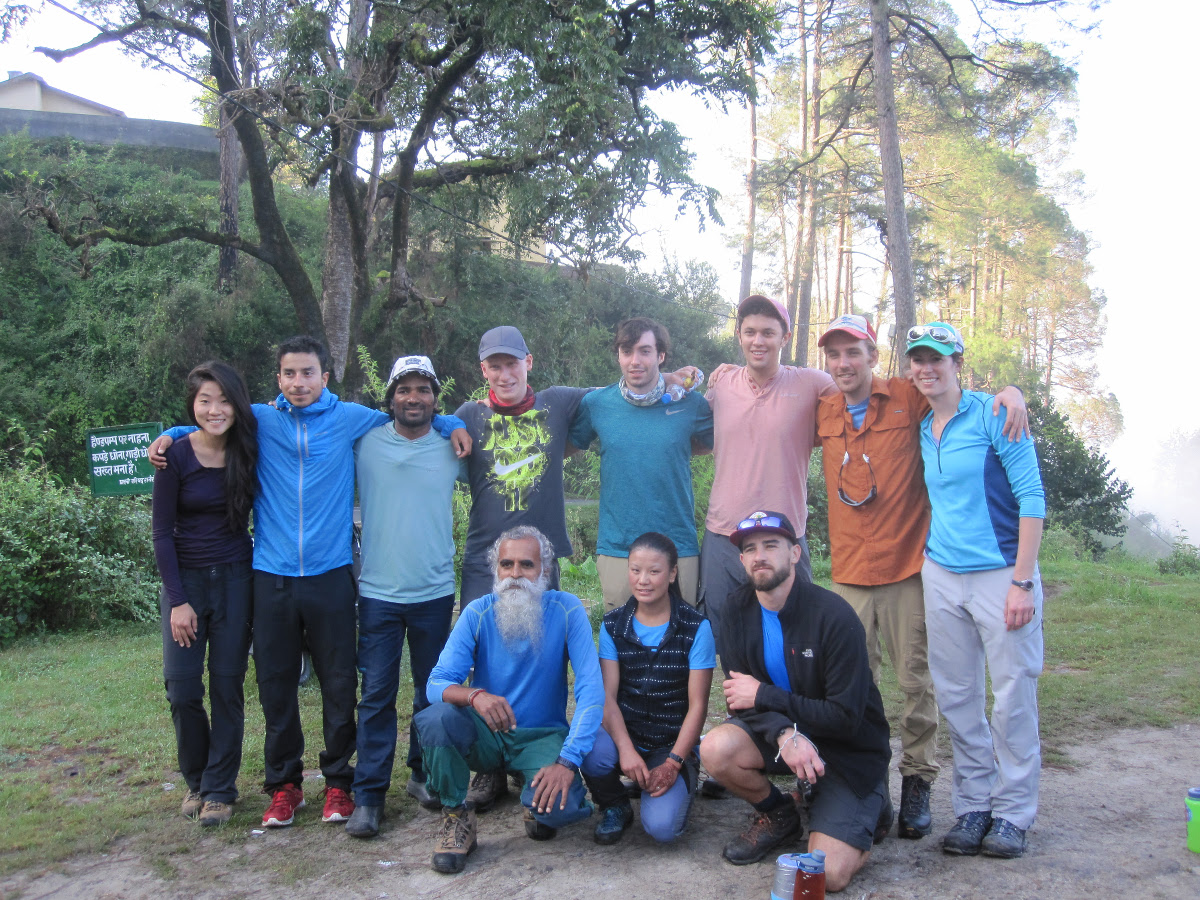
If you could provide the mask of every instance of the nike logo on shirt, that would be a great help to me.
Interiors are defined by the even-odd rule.
[[[503,477],[530,463],[535,461],[541,454],[535,453],[517,462],[507,465],[503,465],[498,463],[494,464],[494,470],[497,476]]]

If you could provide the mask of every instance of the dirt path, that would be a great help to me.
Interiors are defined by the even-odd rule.
[[[749,807],[740,801],[697,801],[689,831],[675,847],[659,847],[633,829],[616,848],[595,846],[587,824],[563,831],[551,844],[535,844],[524,837],[518,804],[512,798],[481,818],[480,845],[462,876],[439,876],[427,867],[438,816],[418,810],[388,819],[383,835],[374,842],[353,842],[338,829],[320,825],[311,806],[298,815],[304,826],[255,835],[234,827],[216,836],[191,831],[179,847],[130,840],[106,855],[76,859],[49,871],[19,873],[0,881],[0,899],[163,900],[170,898],[336,898],[340,900],[456,897],[504,900],[599,900],[769,898],[773,865],[734,868],[720,859],[722,845],[745,820]],[[1124,731],[1069,750],[1076,767],[1043,771],[1040,819],[1030,834],[1030,851],[1021,861],[944,857],[934,836],[914,843],[889,837],[843,896],[855,900],[948,900],[1002,897],[1011,900],[1195,900],[1200,897],[1200,856],[1185,850],[1183,798],[1189,785],[1200,784],[1200,724],[1165,730]],[[935,836],[949,827],[948,768],[934,789]]]

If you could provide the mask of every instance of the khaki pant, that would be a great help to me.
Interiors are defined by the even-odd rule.
[[[935,760],[938,707],[928,664],[924,598],[921,576],[915,575],[903,581],[886,585],[866,587],[834,583],[833,589],[853,607],[864,627],[872,674],[877,684],[881,657],[880,641],[885,644],[900,687],[905,699],[899,727],[903,753],[899,768],[902,776],[915,774],[932,783],[940,769]]]
[[[605,608],[607,612],[624,605],[631,595],[628,578],[628,557],[615,557],[599,555],[596,558],[597,569],[602,588]],[[696,605],[699,576],[699,557],[693,556],[678,559],[678,581],[684,600],[692,606]]]

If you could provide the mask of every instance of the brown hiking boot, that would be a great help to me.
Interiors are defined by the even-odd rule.
[[[215,827],[223,825],[230,821],[233,812],[232,805],[224,802],[211,800],[205,801],[199,816],[199,824],[203,827]]]
[[[186,793],[181,805],[181,813],[185,818],[194,819],[199,815],[203,805],[203,799],[199,791],[194,791],[189,789]]]
[[[475,811],[464,807],[453,809],[444,809],[441,835],[433,853],[431,863],[432,868],[439,873],[452,874],[461,872],[465,868],[467,856],[477,847],[477,831]]]
[[[508,780],[505,772],[501,770],[490,772],[480,772],[475,775],[470,784],[465,802],[465,806],[478,812],[483,812],[491,808],[497,800],[508,793]]]
[[[723,855],[726,860],[735,865],[745,865],[759,861],[773,848],[802,830],[800,818],[794,803],[789,800],[767,813],[752,812],[748,829],[728,843],[724,849]]]

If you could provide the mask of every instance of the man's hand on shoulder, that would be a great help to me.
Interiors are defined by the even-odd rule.
[[[450,438],[451,444],[456,456],[461,459],[470,455],[472,447],[472,439],[466,428],[458,428],[451,432]]]
[[[1016,386],[1008,385],[994,397],[992,411],[993,415],[998,415],[1001,405],[1007,409],[1007,418],[1002,432],[1010,442],[1018,441],[1030,436],[1028,412],[1023,393]]]
[[[164,433],[154,440],[150,445],[147,451],[147,457],[153,466],[158,469],[164,469],[167,467],[166,452],[174,442],[172,438]]]
[[[751,676],[743,673],[731,672],[730,677],[723,682],[723,688],[727,705],[730,711],[754,709],[760,682]]]

